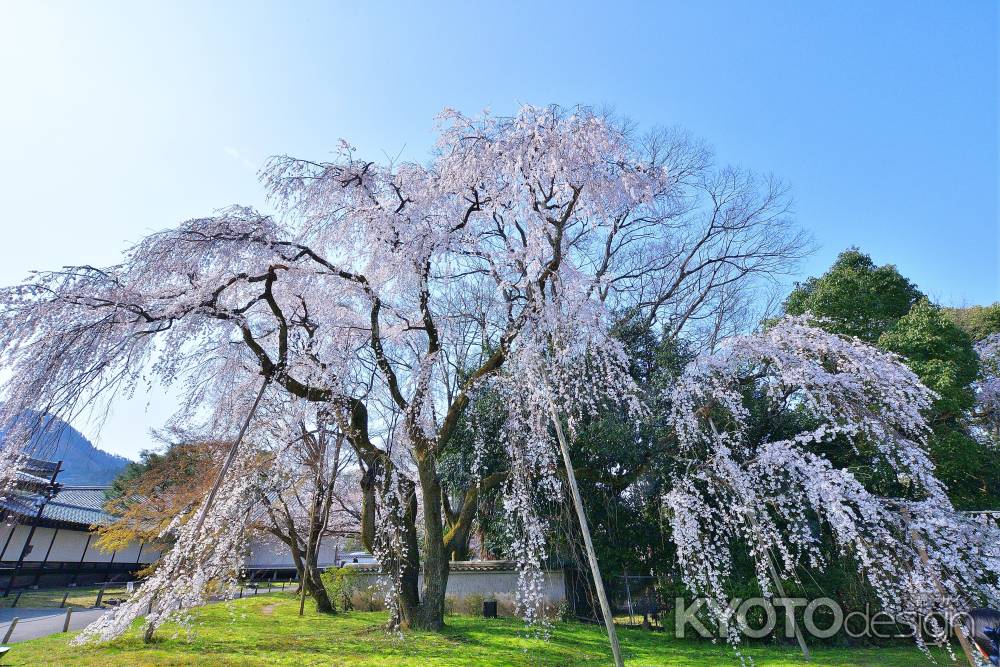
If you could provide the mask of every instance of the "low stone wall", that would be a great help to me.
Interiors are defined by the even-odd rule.
[[[482,600],[495,598],[498,602],[499,614],[510,616],[514,614],[518,575],[514,561],[471,561],[451,563],[446,596],[447,611],[455,613],[482,614]],[[372,590],[378,586],[381,575],[377,566],[350,564],[346,566],[358,573],[357,588],[354,598],[355,607],[360,609],[369,608],[380,609],[382,605],[381,594]],[[566,585],[563,570],[551,570],[544,573],[542,592],[544,605],[549,612],[555,613],[566,600]],[[423,579],[422,574],[419,581],[422,587]]]

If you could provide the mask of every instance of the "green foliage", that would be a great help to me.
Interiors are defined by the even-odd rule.
[[[359,588],[360,578],[355,568],[341,567],[339,568],[328,568],[321,573],[321,580],[331,603],[334,607],[346,611],[353,609],[353,597]]]
[[[930,455],[936,466],[936,475],[948,486],[949,496],[956,508],[964,510],[991,510],[1000,509],[1000,467],[996,463],[997,453],[987,445],[972,437],[959,426],[937,426],[929,442]]]
[[[112,482],[109,488],[105,490],[105,497],[109,500],[122,497],[133,481],[151,468],[162,463],[164,456],[152,450],[145,449],[140,452],[140,461],[130,461],[121,471]]]
[[[876,266],[870,257],[855,247],[841,253],[833,265],[823,276],[798,284],[785,301],[785,312],[798,316],[808,311],[819,317],[828,319],[827,329],[833,332],[857,337],[872,344],[898,320],[907,314],[915,303],[923,296],[916,286],[900,274],[894,265]]]
[[[791,314],[810,312],[822,318],[821,326],[832,332],[856,336],[885,350],[899,354],[925,385],[939,394],[929,419],[934,431],[929,441],[929,452],[954,504],[961,509],[985,509],[1000,506],[1000,468],[988,464],[996,455],[969,434],[968,417],[974,402],[972,384],[978,375],[978,360],[973,347],[973,339],[989,333],[991,327],[1000,324],[1000,305],[946,311],[928,301],[915,286],[891,265],[876,266],[869,256],[854,248],[844,252],[823,276],[810,279],[795,289],[785,302],[786,311]],[[854,468],[860,480],[876,492],[899,492],[894,477],[881,469]],[[826,452],[840,465],[856,467],[854,452]]]
[[[907,364],[920,378],[924,384],[939,394],[930,419],[934,432],[929,441],[930,454],[937,467],[937,476],[949,487],[949,494],[955,506],[965,509],[983,509],[995,507],[1000,503],[1000,468],[987,463],[995,459],[995,453],[968,433],[967,416],[975,401],[971,385],[978,375],[978,359],[973,347],[973,339],[938,307],[923,299],[878,340],[879,347],[903,356]]]
[[[979,341],[994,333],[1000,333],[1000,301],[988,306],[974,306],[963,308],[945,308],[946,315],[956,324],[968,333],[975,341]]]
[[[900,355],[926,386],[938,393],[940,397],[935,404],[937,415],[933,422],[938,423],[945,419],[954,419],[973,406],[974,398],[970,385],[976,378],[978,371],[978,362],[971,337],[944,315],[940,308],[932,304],[926,299],[922,299],[903,317],[878,338],[878,347]]]
[[[606,408],[597,416],[578,426],[577,437],[571,446],[573,460],[596,551],[604,574],[610,585],[625,572],[638,575],[665,571],[673,559],[673,548],[663,519],[662,492],[673,465],[677,463],[672,454],[672,440],[653,419],[638,424],[616,408]],[[631,362],[631,372],[655,415],[662,415],[663,390],[693,355],[677,340],[661,338],[645,320],[625,315],[617,322],[612,333],[626,346]],[[579,543],[578,529],[573,514],[566,514],[562,533]],[[568,543],[558,545],[568,555]]]
[[[475,461],[475,430],[481,429],[483,442],[497,442],[507,412],[502,398],[493,392],[485,391],[476,394],[458,422],[438,460],[437,467],[439,476],[453,514],[460,513],[466,490],[476,485],[479,480],[492,474],[507,471],[508,459],[496,448],[487,448],[479,461]],[[480,491],[476,515],[483,549],[487,557],[502,557],[507,547],[507,537],[503,529],[505,519],[501,510],[501,487]],[[463,545],[453,554],[458,561],[468,559],[473,556]]]
[[[611,659],[606,636],[600,624],[556,623],[548,640],[526,631],[523,621],[512,619],[485,619],[462,615],[450,616],[442,632],[408,631],[403,639],[385,631],[386,613],[319,614],[307,606],[305,616],[298,617],[298,602],[291,594],[256,596],[229,604],[212,604],[192,610],[193,622],[190,633],[171,623],[150,643],[143,643],[137,624],[125,637],[103,645],[69,646],[73,633],[56,635],[16,644],[5,658],[4,665],[41,667],[131,665],[154,667],[173,665],[240,667],[335,665],[342,667],[486,667],[541,666],[605,667]],[[662,633],[618,628],[619,637],[627,666],[699,667],[738,664],[739,660],[725,642],[679,640]],[[933,664],[911,645],[877,648],[813,647],[813,662],[806,662],[793,644],[747,646],[743,653],[762,667],[789,667],[793,665],[823,665],[829,667],[910,667]],[[939,663],[950,662],[943,650],[931,651]]]
[[[485,595],[478,593],[470,593],[461,598],[461,603],[459,606],[460,612],[472,616],[482,616],[483,612],[484,602],[487,598]]]

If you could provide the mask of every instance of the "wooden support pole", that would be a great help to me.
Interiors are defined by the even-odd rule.
[[[19,620],[19,617],[14,617],[11,621],[6,631],[2,640],[2,644],[7,644],[11,638],[13,632]]]
[[[901,515],[912,540],[917,548],[921,562],[925,567],[929,565],[929,557],[925,547],[919,535],[911,525],[912,518],[908,508],[902,507]],[[957,616],[952,619],[952,628],[956,635],[960,645],[971,667],[978,667],[980,663],[975,656]],[[947,602],[947,593],[940,580],[935,574],[934,582],[943,603]]]
[[[62,631],[64,633],[68,631],[69,629],[70,622],[73,611],[73,607],[67,607],[66,610]]]
[[[786,594],[772,557],[769,550],[764,547],[764,550],[768,563],[769,572],[776,589],[781,598],[786,598]],[[795,636],[804,657],[807,661],[811,660],[810,652],[802,634],[796,619],[794,618],[794,614],[790,614]]]
[[[213,503],[224,478],[236,457],[237,452],[268,385],[269,379],[265,378],[258,393],[236,438],[229,450],[225,460],[202,507],[195,524],[194,531],[195,538],[199,537],[207,515]],[[143,634],[143,640],[146,644],[151,641],[156,627],[148,622]]]
[[[106,589],[107,583],[103,583],[100,588],[98,594],[96,598],[95,607],[100,607]]]
[[[593,546],[585,511],[579,491],[574,472],[568,443],[565,437],[556,407],[546,385],[551,418],[555,429],[567,475],[567,483],[570,488],[573,502],[579,522],[596,590],[600,604],[612,651],[615,667],[623,667],[623,662],[612,614],[605,591],[595,550]]]
[[[269,380],[265,379],[236,439],[231,447],[223,464],[200,512],[195,525],[194,534],[198,536],[223,480],[234,460],[239,447],[268,385]]]

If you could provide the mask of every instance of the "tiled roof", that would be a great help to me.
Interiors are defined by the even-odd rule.
[[[34,494],[30,494],[18,491],[14,491],[0,501],[0,508],[11,514],[28,517],[34,517],[38,509],[38,504],[42,499],[42,497]]]
[[[88,525],[106,525],[114,521],[113,517],[104,510],[103,506],[106,501],[105,492],[106,487],[80,487],[64,486],[56,494],[45,506],[42,517],[49,520]]]
[[[0,509],[5,515],[17,517],[18,522],[33,521],[38,517],[41,524],[64,526],[85,530],[94,525],[107,525],[115,519],[104,510],[106,486],[69,486],[51,482],[60,467],[61,463],[28,457],[21,461],[16,472],[14,489],[0,499]],[[43,512],[38,514],[40,506]]]
[[[453,561],[449,563],[449,568],[450,572],[505,572],[517,570],[517,565],[515,561],[505,560],[484,560],[480,561]],[[376,563],[349,563],[345,565],[360,572],[371,573],[375,573],[380,571],[380,566]]]
[[[64,486],[44,505],[41,517],[42,522],[56,522],[64,524],[74,524],[85,530],[92,525],[107,525],[113,521],[113,517],[104,510],[105,497],[104,492],[106,487],[84,487]],[[5,500],[0,502],[0,506],[14,514],[33,519],[36,514],[40,502],[44,500],[43,496],[22,491],[15,491]]]
[[[59,464],[58,462],[42,460],[28,457],[19,466],[20,470],[33,475],[43,478],[47,480],[51,478]]]
[[[15,482],[23,486],[28,486],[47,487],[50,483],[49,478],[29,473],[22,469],[15,470]]]

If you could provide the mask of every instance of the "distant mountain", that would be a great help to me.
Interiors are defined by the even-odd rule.
[[[87,438],[69,424],[51,416],[45,416],[43,430],[34,436],[28,449],[35,457],[50,460],[63,460],[63,467],[56,480],[68,485],[108,485],[129,462],[127,458],[109,453],[96,448]],[[0,439],[5,433],[0,429]]]

